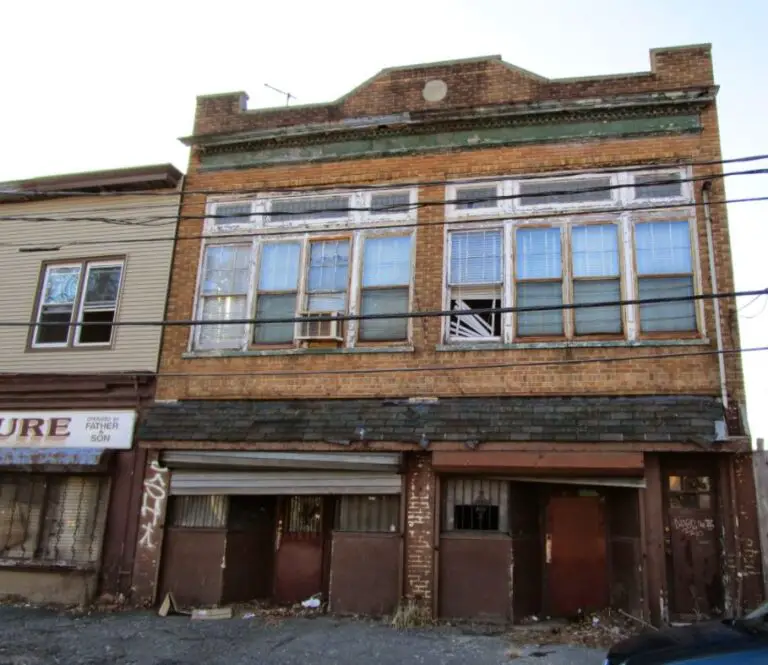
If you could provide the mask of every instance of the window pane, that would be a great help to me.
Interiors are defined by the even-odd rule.
[[[371,314],[404,313],[408,311],[408,288],[394,289],[363,291],[361,299],[361,315]],[[369,341],[382,340],[402,340],[407,338],[408,318],[399,318],[397,319],[378,319],[360,320],[360,339]]]
[[[370,211],[381,214],[389,214],[405,212],[409,210],[410,206],[410,192],[405,191],[401,192],[377,193],[371,195]]]
[[[635,239],[638,275],[660,274],[691,273],[692,269],[691,249],[688,223],[684,221],[640,223],[635,225]]]
[[[247,223],[249,221],[251,213],[251,202],[245,203],[217,204],[214,209],[214,225],[219,226]]]
[[[296,290],[298,285],[300,254],[301,247],[299,243],[270,243],[263,245],[261,253],[261,261],[258,287],[260,291],[291,291]]]
[[[541,335],[561,335],[563,331],[562,310],[557,309],[553,310],[526,312],[518,312],[517,317],[518,334],[522,336]],[[559,281],[552,283],[518,283],[517,288],[517,305],[521,307],[546,306],[562,305],[562,285]]]
[[[349,195],[327,197],[278,199],[271,201],[271,213],[268,220],[274,223],[313,220],[332,219],[343,219],[349,216],[350,199]]]
[[[559,228],[536,228],[532,229],[518,229],[517,234],[517,279],[537,279],[560,278],[562,269],[561,260],[561,237]]]
[[[107,344],[111,342],[113,328],[112,324],[115,316],[115,309],[107,310],[85,311],[82,318],[83,325],[79,327],[77,342],[80,344]]]
[[[634,191],[636,199],[649,199],[678,197],[682,196],[682,185],[680,173],[662,173],[635,175],[634,181],[636,186]],[[676,181],[665,184],[653,184],[665,182],[663,181]]]
[[[622,329],[620,305],[614,306],[583,308],[575,308],[575,331],[577,335],[599,333],[620,333]],[[574,304],[620,301],[620,280],[589,280],[589,281],[574,281]]]
[[[311,292],[326,291],[346,291],[349,260],[349,240],[333,240],[329,241],[312,242],[310,246],[310,261],[307,291]]]
[[[611,201],[613,196],[612,190],[608,189],[611,184],[611,178],[609,177],[587,178],[572,180],[526,181],[520,182],[520,193],[519,206],[540,205]],[[584,191],[597,188],[599,191]]]
[[[262,294],[257,297],[256,319],[279,318],[290,318],[295,317],[296,293],[285,295],[270,295]],[[281,323],[259,324],[254,326],[254,341],[258,343],[287,343],[293,341],[294,329],[294,323]]]
[[[201,346],[207,348],[239,348],[243,341],[245,324],[211,324],[213,325],[202,325],[199,340]],[[229,296],[227,297],[206,297],[203,307],[202,318],[206,320],[216,320],[241,319],[245,318],[246,296]]]
[[[501,231],[496,230],[491,231],[454,232],[450,234],[451,242],[450,284],[478,284],[501,283]]]
[[[65,304],[74,303],[77,293],[80,271],[80,266],[74,267],[56,267],[48,269],[46,276],[43,298],[43,304],[54,304],[58,305]]]
[[[695,301],[677,301],[675,302],[640,305],[641,331],[646,332],[673,331],[691,331],[696,330]],[[647,278],[638,280],[639,292],[639,299],[645,299],[675,297],[689,297],[693,295],[693,280],[690,276],[680,278]]]
[[[501,336],[501,314],[497,312],[480,312],[479,310],[495,309],[501,307],[501,286],[483,287],[455,287],[451,289],[450,309],[454,312],[449,319],[449,333],[452,338],[466,338],[470,340],[475,340],[479,338],[497,338]]]
[[[310,295],[308,299],[308,311],[313,312],[341,312],[346,310],[346,293],[328,293],[326,294]]]
[[[460,188],[456,191],[455,202],[455,208],[463,210],[479,208],[484,209],[498,207],[497,186],[493,185]]]
[[[211,246],[206,249],[205,272],[202,288],[203,295],[246,294],[248,289],[251,249],[251,245],[233,245],[229,246]]]
[[[406,285],[410,283],[411,266],[411,236],[406,236],[396,237],[366,238],[364,246],[363,268],[362,287],[400,285]]]
[[[89,268],[85,293],[85,305],[91,307],[107,307],[114,306],[117,300],[119,286],[122,267],[118,265],[114,266],[101,266]]]
[[[573,264],[574,277],[618,276],[619,271],[618,228],[610,223],[605,225],[591,225],[572,228]]]
[[[62,344],[68,342],[70,326],[66,325],[45,325],[36,328],[35,339],[35,344]],[[54,323],[69,324],[72,318],[73,309],[72,305],[62,305],[60,306],[43,306],[39,320],[42,323]]]

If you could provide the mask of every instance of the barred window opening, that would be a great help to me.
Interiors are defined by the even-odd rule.
[[[472,531],[506,533],[508,529],[508,483],[504,481],[456,478],[446,480],[444,485],[443,508],[443,531]]]
[[[395,495],[350,495],[341,497],[336,504],[335,529],[339,531],[354,532],[387,532],[394,533],[399,531],[400,496]]]
[[[171,498],[170,507],[170,525],[174,527],[197,528],[222,528],[226,527],[229,505],[228,501],[229,497],[220,495],[206,495],[204,496],[175,496]]]

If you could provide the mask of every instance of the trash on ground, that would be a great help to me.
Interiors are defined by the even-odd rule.
[[[228,619],[232,618],[232,610],[231,606],[226,608],[196,609],[192,611],[192,615],[191,616],[192,620],[213,620]]]

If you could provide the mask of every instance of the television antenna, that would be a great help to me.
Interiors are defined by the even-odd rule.
[[[290,100],[292,99],[296,100],[297,99],[292,93],[284,91],[273,86],[267,83],[264,83],[264,86],[280,94],[285,95],[286,99],[286,105],[290,105]]]

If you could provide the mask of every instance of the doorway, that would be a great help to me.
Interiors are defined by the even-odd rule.
[[[545,547],[546,583],[549,613],[555,616],[572,616],[582,612],[604,608],[608,603],[606,532],[604,516],[604,502],[600,496],[552,495],[549,499],[547,509]]]

